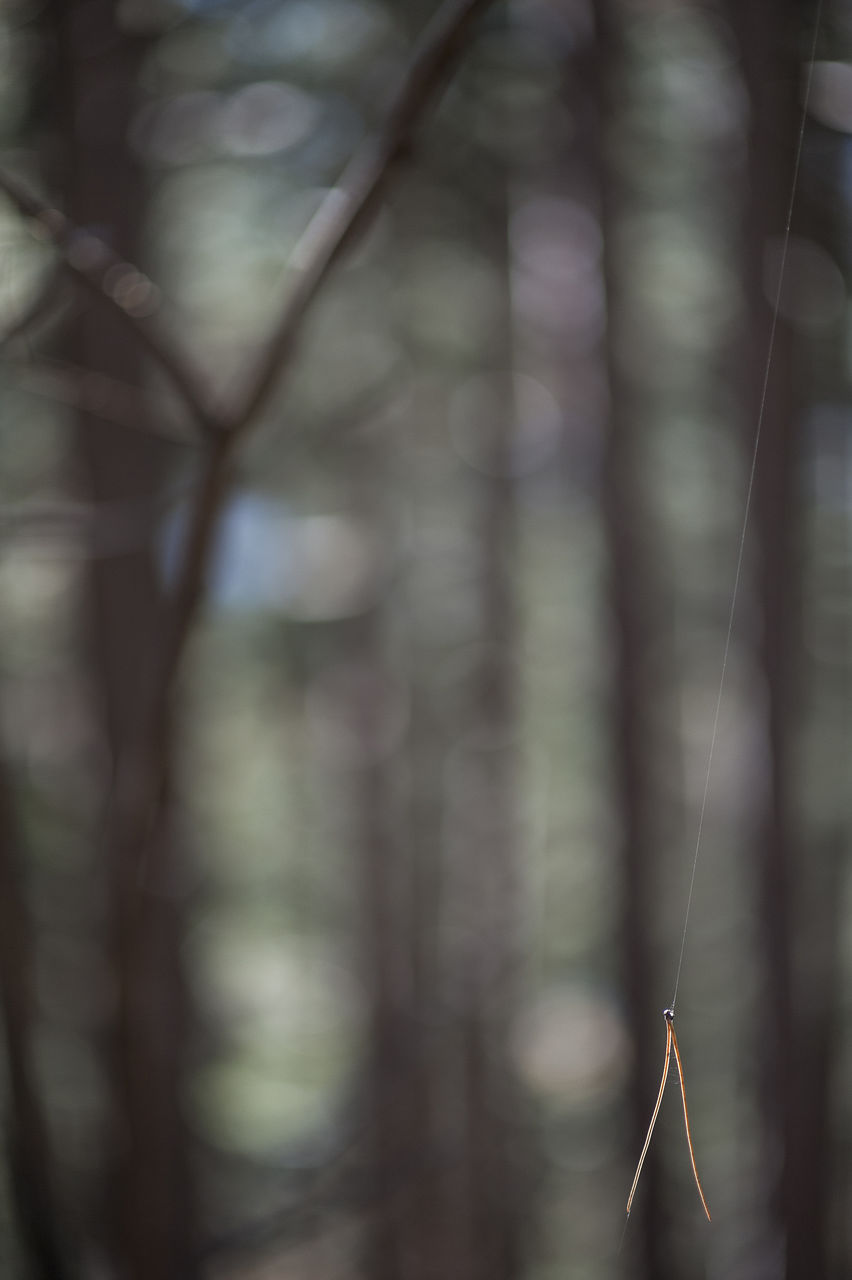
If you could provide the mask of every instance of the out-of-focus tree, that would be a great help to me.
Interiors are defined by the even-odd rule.
[[[171,762],[164,761],[161,785],[168,796],[151,842],[156,849],[140,873],[137,842],[113,839],[110,821],[98,857],[107,889],[104,928],[117,1004],[111,1026],[106,1029],[105,1068],[111,1093],[102,1194],[106,1212],[93,1226],[100,1249],[131,1276],[193,1276],[194,1229],[189,1186],[189,1153],[180,1099],[185,1086],[186,995],[180,960],[187,882],[171,812]],[[143,263],[148,181],[130,136],[138,106],[139,76],[154,41],[122,24],[119,5],[102,2],[49,5],[44,38],[53,57],[46,62],[56,122],[44,162],[49,184],[74,225],[103,234],[119,263]],[[155,655],[162,644],[164,599],[152,537],[99,556],[93,538],[86,561],[88,606],[84,620],[90,686],[103,744],[102,796],[110,796],[155,690]],[[174,451],[152,431],[123,432],[82,406],[76,414],[74,464],[85,499],[99,509],[154,511]],[[136,338],[105,306],[83,306],[65,337],[65,354],[74,366],[134,392],[143,427],[158,410],[146,401],[144,355]],[[133,266],[115,266],[110,286],[114,296],[133,287]]]

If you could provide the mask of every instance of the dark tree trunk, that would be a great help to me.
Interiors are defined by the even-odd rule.
[[[59,1211],[54,1188],[54,1174],[33,1060],[32,1039],[34,1014],[32,985],[33,953],[32,922],[25,891],[17,826],[5,760],[0,757],[0,997],[8,1067],[8,1093],[6,1131],[11,1186],[29,1275],[35,1280],[62,1280],[73,1273],[61,1237]]]
[[[759,1072],[770,1211],[771,1253],[785,1237],[789,1248],[792,1210],[800,1179],[809,1175],[793,1163],[796,1032],[793,983],[793,921],[791,901],[796,818],[792,805],[791,751],[798,675],[800,566],[796,553],[799,531],[799,507],[795,491],[797,451],[792,341],[789,327],[780,318],[776,331],[755,474],[754,532],[759,551],[757,595],[762,611],[761,658],[768,696],[766,805],[756,848],[759,894],[759,926],[766,965],[766,998],[762,1003]],[[767,2],[733,7],[731,18],[740,39],[745,81],[751,103],[743,265],[749,316],[743,453],[748,464],[761,407],[773,311],[765,295],[766,248],[770,236],[782,236],[792,181],[795,143],[800,114],[798,63],[790,56],[795,5],[778,6]]]
[[[182,1280],[191,1275],[192,1232],[186,1140],[180,1107],[181,1069],[187,1018],[186,995],[180,969],[184,885],[175,864],[178,855],[167,802],[156,821],[146,875],[133,860],[137,840],[115,840],[105,851],[109,904],[109,954],[119,996],[109,1055],[113,1100],[107,1198],[108,1238],[104,1243],[121,1274],[136,1280]],[[141,260],[146,191],[128,139],[136,104],[138,72],[149,42],[120,28],[120,5],[109,0],[54,2],[52,14],[59,119],[64,127],[64,148],[56,179],[73,223],[94,229],[120,256],[135,264]],[[162,637],[163,600],[153,534],[140,545],[89,560],[88,658],[111,764],[104,788],[113,791],[118,763],[140,732],[153,679],[152,658]],[[87,414],[77,414],[75,462],[93,503],[151,506],[158,493],[168,459],[166,446],[143,433],[124,432]],[[140,409],[144,411],[144,368],[139,346],[104,306],[89,305],[76,317],[66,350],[75,363],[138,389]]]
[[[807,401],[800,388],[804,377],[816,378],[816,391],[846,399],[844,333],[821,331],[808,370],[804,338],[794,350],[791,332],[782,318],[777,329],[755,485],[756,530],[761,554],[759,588],[763,614],[762,657],[767,680],[771,774],[761,856],[764,930],[769,968],[769,1023],[762,1037],[767,1136],[770,1152],[781,1142],[784,1156],[773,1198],[774,1227],[786,1240],[785,1274],[789,1280],[820,1280],[834,1274],[829,1239],[833,1129],[830,1107],[830,1082],[836,1035],[841,920],[838,908],[844,840],[845,784],[837,777],[823,811],[807,825],[794,800],[802,791],[800,742],[806,697],[822,712],[819,736],[826,759],[849,748],[843,721],[849,710],[844,661],[829,672],[806,656],[802,634],[803,597],[808,596],[807,614],[811,628],[822,629],[831,611],[830,601],[848,592],[848,561],[840,550],[837,525],[819,509],[824,497],[817,492],[808,582],[803,480],[806,474],[807,442],[801,431]],[[767,236],[780,241],[788,208],[816,5],[790,2],[781,11],[768,3],[733,8],[752,110],[745,260],[752,333],[750,359],[751,413],[756,420],[763,383],[772,314],[761,273]],[[835,215],[809,187],[809,128],[806,133],[792,220],[793,235],[832,245]],[[848,475],[845,449],[818,434],[814,417],[815,449]],[[795,259],[784,288],[784,299],[796,305]],[[826,787],[822,762],[810,785]],[[832,165],[824,152],[821,176],[824,183]],[[832,692],[824,702],[826,679]]]
[[[600,200],[604,253],[603,265],[607,312],[606,357],[610,402],[602,471],[602,508],[609,559],[608,592],[614,649],[613,732],[615,809],[620,827],[621,904],[621,956],[627,1019],[635,1054],[629,1099],[630,1158],[638,1160],[658,1085],[661,1049],[665,1039],[661,1010],[650,1007],[648,993],[655,988],[648,924],[654,917],[651,876],[654,860],[651,782],[648,771],[648,661],[652,648],[651,628],[655,602],[649,566],[643,552],[649,532],[637,434],[641,420],[641,394],[619,356],[627,349],[635,319],[629,313],[622,263],[614,255],[620,217],[627,201],[618,164],[607,149],[607,139],[629,108],[624,96],[625,58],[621,37],[619,5],[607,3],[597,5],[597,81],[599,88]],[[652,1145],[643,1170],[642,1186],[631,1211],[630,1232],[639,1261],[639,1274],[661,1280],[673,1273],[664,1238],[660,1165]]]
[[[648,652],[646,570],[640,556],[642,518],[636,495],[636,466],[632,457],[627,392],[615,370],[610,371],[612,399],[603,478],[603,506],[610,562],[610,602],[615,650],[614,777],[621,834],[622,960],[628,1025],[634,1045],[635,1063],[630,1092],[630,1156],[637,1160],[643,1143],[658,1082],[661,1049],[665,1039],[662,1017],[654,1018],[649,1008],[648,993],[654,986],[647,922],[654,917],[650,871],[654,863],[648,782],[645,766],[647,751],[646,692],[644,680]],[[669,1274],[668,1253],[663,1246],[661,1184],[657,1155],[652,1145],[643,1168],[641,1192],[631,1210],[630,1232],[639,1242],[641,1274],[660,1279]],[[610,305],[617,310],[617,292],[609,290]]]
[[[418,1124],[412,1091],[414,1023],[404,910],[404,872],[395,795],[395,763],[400,743],[394,741],[399,713],[399,690],[388,662],[383,610],[379,605],[360,621],[354,648],[354,687],[350,690],[351,712],[360,759],[355,776],[355,832],[359,848],[363,969],[368,994],[367,1121],[370,1179],[370,1220],[365,1273],[376,1280],[396,1280],[404,1274],[405,1233],[411,1189],[417,1186],[421,1153],[414,1139]],[[371,513],[380,528],[376,502]]]
[[[387,779],[365,771],[365,825],[374,975],[372,1121],[384,1199],[371,1230],[371,1272],[391,1280],[435,1280],[449,1274],[464,1280],[512,1280],[521,1264],[526,1195],[520,1170],[518,1092],[510,1063],[510,1029],[516,1000],[518,907],[515,730],[514,484],[509,466],[512,428],[511,385],[504,375],[512,360],[508,311],[498,322],[486,375],[501,370],[504,414],[474,424],[490,436],[490,455],[480,470],[460,470],[442,434],[415,462],[421,518],[434,530],[441,511],[462,548],[477,556],[479,593],[471,595],[463,622],[427,591],[415,600],[424,628],[412,636],[413,697],[403,774],[408,778],[409,842],[388,846],[387,819],[379,819],[380,804],[388,801]],[[504,175],[489,172],[488,196],[480,212],[484,236],[498,236],[505,259],[506,209],[502,197],[495,208],[494,185]],[[474,642],[476,655],[467,669],[453,671],[453,695],[435,679],[443,658]],[[463,524],[468,499],[476,505],[474,529]]]
[[[471,1269],[473,1280],[512,1280],[521,1272],[527,1211],[524,1169],[527,1160],[519,1142],[520,1096],[511,1061],[511,1036],[519,995],[520,957],[518,768],[517,603],[514,595],[517,518],[513,450],[517,406],[510,381],[501,408],[492,416],[479,492],[477,538],[480,623],[484,644],[474,673],[469,782],[458,856],[469,861],[471,894],[467,907],[476,930],[470,973],[464,978],[471,998],[463,1013],[463,1052],[469,1172]],[[504,172],[494,173],[495,197],[489,220],[501,252],[505,293],[491,357],[496,369],[512,371],[515,357],[507,237],[509,213]]]

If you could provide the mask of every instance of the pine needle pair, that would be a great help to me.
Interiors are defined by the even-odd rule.
[[[662,1077],[656,1102],[627,1203],[627,1216],[629,1217],[634,1197],[660,1109],[668,1077],[672,1047],[674,1048],[682,1101],[686,1134],[692,1168],[697,1188],[707,1219],[711,1222],[711,1216],[703,1191],[697,1170],[691,1134],[685,1090],[682,1062],[677,1039],[673,1024],[674,1012],[670,1007],[663,1011],[667,1029],[666,1049]]]

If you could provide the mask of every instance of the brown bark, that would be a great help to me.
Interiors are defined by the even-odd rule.
[[[107,1246],[121,1274],[146,1280],[169,1280],[192,1275],[193,1231],[186,1136],[180,1105],[187,1012],[179,961],[183,907],[178,856],[166,806],[153,824],[160,865],[168,865],[170,879],[151,877],[139,885],[134,842],[109,827],[104,849],[110,915],[108,947],[119,996],[108,1056],[112,1093],[107,1201]],[[72,224],[97,231],[122,261],[140,262],[145,204],[144,178],[128,144],[130,125],[137,101],[137,77],[148,43],[121,30],[112,0],[76,1],[53,7],[60,117],[66,126],[61,182]],[[104,782],[109,791],[123,781],[113,773],[147,712],[153,677],[152,656],[161,642],[163,606],[153,535],[135,550],[89,560],[88,658],[112,766]],[[168,447],[151,435],[124,432],[81,410],[76,422],[76,457],[89,495],[95,503],[153,503],[169,460]],[[141,412],[146,412],[142,348],[133,329],[117,325],[107,309],[90,304],[81,312],[67,341],[73,363],[136,389]],[[157,744],[164,787],[168,771],[164,742]]]
[[[629,1158],[636,1159],[641,1151],[658,1080],[662,1026],[649,1008],[648,993],[654,987],[648,922],[654,918],[651,878],[654,851],[651,782],[648,770],[648,703],[652,694],[646,686],[652,642],[650,629],[655,610],[649,566],[642,553],[648,534],[646,499],[641,488],[637,426],[642,420],[640,393],[618,354],[626,350],[635,319],[629,313],[623,276],[624,262],[618,262],[613,251],[626,198],[618,162],[607,150],[606,139],[629,108],[622,91],[625,70],[618,4],[608,2],[597,5],[597,81],[599,86],[600,200],[604,252],[603,265],[607,312],[606,357],[610,400],[602,473],[602,508],[609,560],[608,593],[614,649],[613,783],[620,830],[621,902],[621,965],[628,1023],[635,1054],[629,1097]],[[659,1160],[652,1144],[643,1169],[641,1194],[634,1200],[629,1227],[642,1275],[660,1280],[672,1274],[662,1226],[664,1218]]]
[[[827,682],[833,711],[824,716],[819,735],[827,760],[849,740],[842,727],[848,706],[847,668],[842,660],[832,671],[806,658],[802,634],[803,598],[809,594],[809,627],[819,629],[825,622],[826,594],[843,595],[849,575],[836,525],[820,512],[811,532],[814,557],[806,567],[806,526],[802,486],[808,441],[799,428],[805,414],[804,379],[818,373],[846,398],[843,333],[821,334],[808,371],[805,341],[795,343],[783,319],[779,322],[766,394],[766,408],[755,482],[755,525],[761,553],[759,589],[763,613],[762,657],[769,698],[770,788],[760,854],[763,918],[768,964],[768,1025],[764,1028],[763,1094],[769,1147],[783,1142],[784,1159],[773,1196],[774,1225],[785,1233],[787,1280],[817,1280],[835,1274],[829,1238],[833,1155],[836,1142],[830,1104],[830,1085],[837,1034],[841,921],[838,913],[844,840],[845,784],[839,776],[828,795],[829,809],[805,830],[795,803],[802,754],[798,749],[807,694],[822,706]],[[780,238],[791,207],[793,235],[831,243],[834,215],[808,186],[809,128],[804,135],[804,164],[798,168],[797,190],[791,194],[802,107],[817,6],[790,2],[779,18],[776,7],[761,3],[734,14],[752,108],[745,267],[752,332],[750,355],[751,412],[756,416],[763,387],[771,314],[760,273],[767,236]],[[825,468],[835,449],[817,435],[815,447]],[[822,558],[841,569],[834,582],[822,563]],[[795,299],[795,284],[788,276],[785,299]],[[841,475],[847,465],[841,448],[835,462]],[[823,154],[823,180],[832,162]]]
[[[5,760],[0,757],[0,1002],[8,1068],[7,1137],[11,1187],[28,1273],[36,1280],[63,1280],[74,1272],[66,1257],[55,1184],[55,1173],[35,1071],[32,1039],[35,1013],[33,1001],[33,949],[32,920],[26,896],[18,832]]]
[[[518,997],[519,965],[519,897],[517,783],[517,608],[515,599],[516,497],[511,465],[516,405],[508,386],[506,400],[491,420],[482,478],[478,478],[479,516],[476,527],[481,630],[486,642],[473,673],[472,720],[466,734],[474,739],[466,754],[470,775],[461,799],[461,829],[456,838],[456,855],[467,863],[469,898],[466,905],[472,937],[467,972],[461,973],[464,1104],[466,1123],[468,1273],[476,1280],[511,1280],[520,1272],[527,1204],[521,1179],[522,1155],[517,1139],[519,1090],[511,1062],[511,1035]],[[506,291],[491,358],[496,368],[512,371],[514,360],[507,235],[508,219],[504,173],[493,174],[499,195],[489,210],[501,254]]]
[[[770,377],[766,376],[773,310],[765,295],[764,268],[767,238],[783,234],[793,175],[795,141],[800,117],[798,65],[791,57],[790,42],[795,7],[752,2],[731,14],[742,52],[744,77],[751,104],[743,265],[749,320],[745,380],[744,459],[748,466],[759,418],[762,413],[760,446],[755,468],[754,531],[760,554],[756,592],[762,609],[761,661],[766,678],[768,766],[766,805],[755,852],[759,889],[759,924],[766,963],[766,991],[760,1035],[760,1089],[772,1231],[787,1237],[799,1176],[793,1159],[796,1032],[793,979],[793,874],[796,820],[791,801],[791,752],[798,656],[799,562],[796,554],[799,512],[795,493],[797,400],[793,378],[793,352],[790,332],[782,317],[775,331]]]

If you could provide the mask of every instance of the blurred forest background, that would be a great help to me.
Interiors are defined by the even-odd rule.
[[[698,1165],[715,1221],[707,1225],[694,1187],[673,1080],[620,1253],[626,1195],[655,1097],[677,964],[817,5],[805,0],[300,0],[1,0],[0,11],[0,991],[3,1018],[0,1272],[33,1280],[602,1280],[612,1277],[822,1280],[852,1274],[852,947],[849,854],[852,321],[852,5],[824,0],[748,539],[679,993],[678,1018]]]

